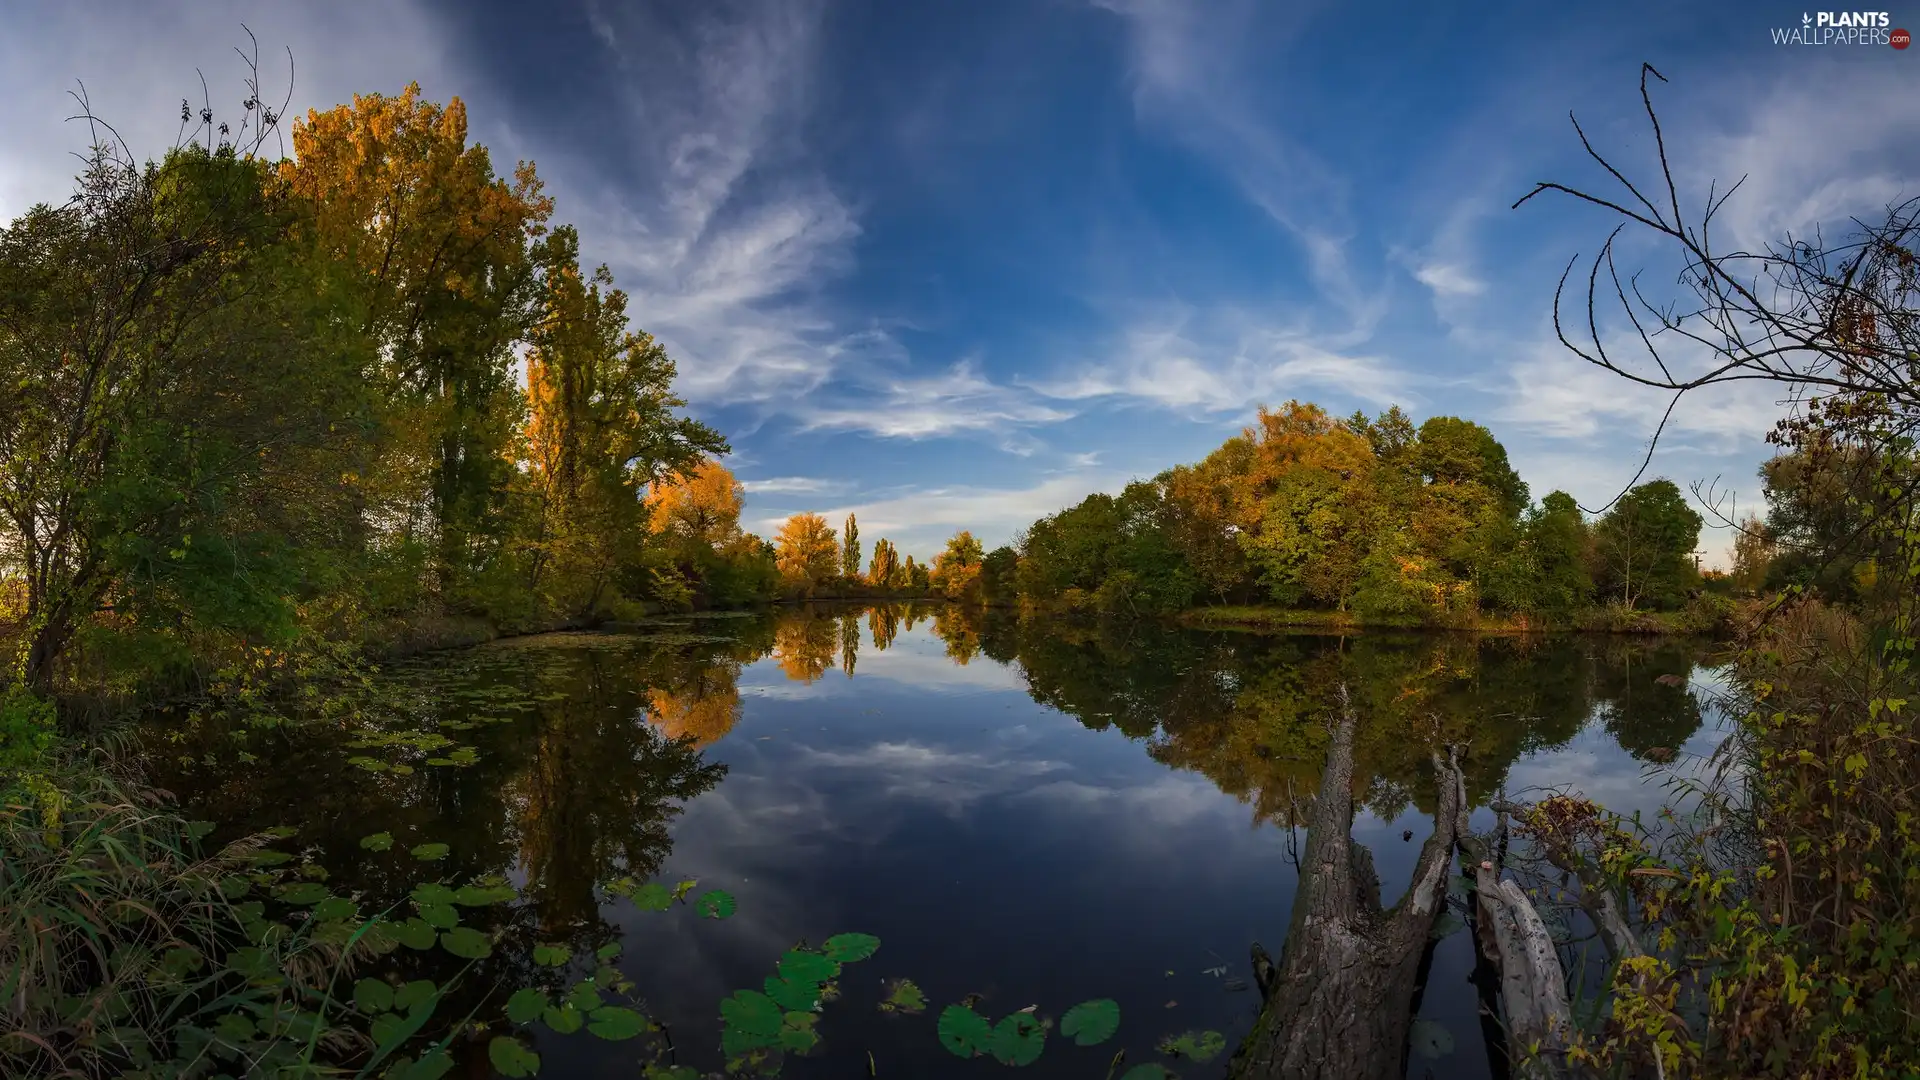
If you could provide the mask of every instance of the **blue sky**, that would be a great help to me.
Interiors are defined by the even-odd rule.
[[[1595,248],[1612,222],[1564,199],[1508,209],[1539,178],[1602,184],[1567,123],[1569,109],[1625,167],[1644,173],[1651,153],[1635,83],[1643,59],[1673,80],[1657,91],[1684,196],[1698,201],[1710,179],[1749,178],[1720,221],[1721,236],[1748,248],[1920,192],[1920,49],[1774,46],[1770,28],[1797,24],[1803,11],[1777,4],[1340,5],[1219,0],[974,0],[966,4],[866,0],[445,2],[78,4],[16,0],[0,12],[0,82],[10,117],[0,129],[0,219],[63,192],[80,139],[63,94],[79,80],[139,149],[159,152],[204,70],[217,95],[237,98],[239,24],[295,54],[297,108],[420,82],[431,99],[460,95],[496,160],[534,159],[591,259],[610,263],[640,325],[668,343],[694,411],[731,435],[752,527],[767,532],[792,511],[858,512],[866,539],[888,534],[924,558],[960,526],[998,544],[1034,517],[1206,453],[1250,419],[1256,405],[1303,397],[1341,413],[1399,403],[1417,416],[1456,413],[1491,426],[1537,494],[1561,487],[1598,506],[1632,476],[1663,402],[1583,364],[1551,338],[1552,285],[1569,256]],[[1758,388],[1683,401],[1650,473],[1729,486],[1750,507],[1777,394]],[[1891,21],[1920,28],[1920,7]],[[1648,280],[1672,278],[1655,256]]]

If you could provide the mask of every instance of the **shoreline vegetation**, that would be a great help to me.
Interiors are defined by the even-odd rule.
[[[1637,482],[1599,515],[1559,491],[1535,500],[1490,429],[1461,417],[1334,415],[1300,400],[1270,409],[1204,459],[1060,510],[991,552],[964,530],[924,565],[883,537],[864,551],[857,522],[796,513],[769,539],[740,528],[745,489],[719,462],[728,440],[685,413],[671,356],[636,327],[608,269],[589,267],[531,163],[502,168],[468,138],[464,104],[372,95],[291,123],[292,159],[267,157],[284,123],[255,68],[231,118],[181,103],[182,141],[156,162],[138,158],[101,125],[70,200],[31,208],[0,233],[0,636],[9,664],[0,692],[0,1072],[23,1076],[370,1075],[433,1080],[468,1060],[517,1078],[539,1071],[526,1023],[620,1040],[651,1032],[603,942],[585,980],[561,986],[569,952],[487,931],[487,911],[517,895],[502,875],[443,881],[445,845],[421,844],[392,897],[336,895],[326,867],[259,834],[203,849],[214,823],[189,821],[147,782],[133,726],[163,709],[184,724],[240,733],[360,722],[373,659],[529,630],[868,592],[1016,612],[1227,627],[1552,627],[1722,634],[1732,643],[1731,733],[1711,773],[1654,828],[1568,792],[1500,808],[1501,840],[1473,870],[1472,912],[1543,987],[1585,954],[1571,936],[1547,937],[1536,905],[1605,931],[1605,992],[1580,1014],[1511,992],[1492,1000],[1521,1075],[1898,1077],[1920,1058],[1920,742],[1913,725],[1920,585],[1919,202],[1901,204],[1842,244],[1720,256],[1681,221],[1678,189],[1609,199],[1541,185],[1618,212],[1678,252],[1706,321],[1666,325],[1727,362],[1701,376],[1652,381],[1677,395],[1731,377],[1772,380],[1798,403],[1762,472],[1768,514],[1739,521],[1731,570],[1700,572],[1693,558],[1704,521],[1670,479]],[[1404,1044],[1414,975],[1444,899],[1435,882],[1467,843],[1453,746],[1431,745],[1436,830],[1410,901],[1385,923],[1349,799],[1321,799],[1307,845],[1342,869],[1305,893],[1327,915],[1264,969],[1261,1025],[1229,1069],[1248,1078],[1392,1076],[1405,1050],[1379,1044],[1346,1065],[1301,1032],[1337,1029]],[[816,974],[731,998],[726,1053],[736,1071],[765,1073],[812,1047],[821,985],[878,943],[848,934],[780,962]],[[941,1017],[948,1049],[1030,1062],[1039,1021],[1008,1016],[997,1028],[958,1004]],[[1329,679],[1327,789],[1340,790],[1361,725],[1336,669]],[[628,880],[620,895],[726,918],[734,898]],[[432,767],[460,768],[457,731],[378,734],[448,754]],[[1583,359],[1628,377],[1589,318],[1595,340],[1566,344]],[[461,961],[453,976],[419,979],[415,953]],[[654,1080],[698,1080],[669,1056],[647,1068]]]

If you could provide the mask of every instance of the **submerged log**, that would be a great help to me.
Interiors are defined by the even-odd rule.
[[[1254,967],[1265,999],[1260,1016],[1230,1063],[1228,1076],[1243,1080],[1401,1080],[1404,1076],[1418,970],[1434,926],[1445,903],[1462,790],[1455,764],[1434,754],[1440,797],[1433,834],[1422,847],[1408,893],[1391,911],[1382,911],[1370,853],[1351,839],[1353,741],[1357,722],[1343,686],[1340,711],[1311,818],[1301,878],[1295,896],[1290,930],[1277,968],[1257,944],[1253,948]]]
[[[1477,939],[1485,959],[1499,972],[1502,1023],[1516,1076],[1544,1079],[1565,1074],[1565,1050],[1572,1030],[1571,1009],[1557,948],[1532,902],[1514,881],[1500,878],[1499,866],[1485,842],[1468,831],[1463,779],[1456,773],[1454,781],[1461,785],[1456,828],[1460,849],[1474,883]]]

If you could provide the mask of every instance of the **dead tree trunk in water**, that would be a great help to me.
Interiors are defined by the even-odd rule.
[[[1296,892],[1291,925],[1279,969],[1273,969],[1261,947],[1254,945],[1254,964],[1265,1000],[1260,1017],[1230,1063],[1229,1076],[1239,1080],[1402,1080],[1419,963],[1447,893],[1461,789],[1453,762],[1434,755],[1439,797],[1433,834],[1422,848],[1407,895],[1392,911],[1382,911],[1370,853],[1351,839],[1353,742],[1357,722],[1343,685],[1339,715],[1310,823],[1302,876]]]

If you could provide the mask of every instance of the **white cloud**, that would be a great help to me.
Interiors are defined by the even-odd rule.
[[[1415,278],[1430,289],[1440,298],[1482,295],[1488,286],[1468,268],[1450,263],[1428,262],[1416,266],[1413,272]]]
[[[1073,413],[1035,401],[1030,393],[999,384],[982,375],[975,361],[963,360],[944,373],[922,377],[899,375],[870,380],[858,400],[836,405],[806,405],[796,410],[804,430],[834,430],[859,431],[883,437],[917,439],[948,436],[970,432],[1000,432],[1018,426],[1059,422],[1071,418]]]
[[[807,477],[778,477],[766,479],[741,481],[745,492],[756,494],[812,494],[841,489],[847,485],[844,481]]]
[[[1257,78],[1272,76],[1275,55],[1311,16],[1313,5],[1292,5],[1276,18],[1276,9],[1245,0],[1094,0],[1095,4],[1117,13],[1127,24],[1136,111],[1142,120],[1158,127],[1212,163],[1300,245],[1308,273],[1321,294],[1355,327],[1370,327],[1386,313],[1385,291],[1357,282],[1347,248],[1354,233],[1348,210],[1350,186],[1343,176],[1269,121],[1284,112],[1281,102],[1261,100],[1255,89]]]
[[[1421,380],[1378,356],[1351,351],[1348,340],[1321,338],[1298,329],[1267,325],[1234,310],[1218,310],[1199,317],[1186,310],[1155,322],[1139,324],[1125,332],[1112,360],[1090,363],[1059,378],[1035,382],[1035,389],[1049,396],[1067,400],[1120,396],[1151,402],[1170,409],[1204,412],[1245,412],[1254,404],[1307,395],[1307,388],[1334,390],[1351,398],[1382,405],[1411,400],[1410,387]]]
[[[547,171],[562,180],[570,195],[562,214],[580,223],[587,257],[607,261],[632,297],[635,319],[662,341],[679,362],[679,389],[695,402],[788,402],[822,385],[843,357],[868,345],[867,334],[842,328],[819,301],[820,287],[850,270],[860,225],[795,135],[806,115],[823,5],[812,0],[776,5],[708,5],[686,26],[665,26],[637,5],[595,7],[593,29],[615,58],[608,124],[621,158],[585,157],[573,146],[544,148]]]

